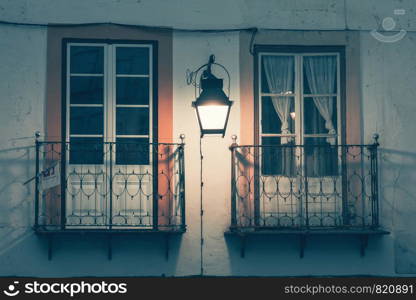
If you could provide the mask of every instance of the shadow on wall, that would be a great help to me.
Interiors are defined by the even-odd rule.
[[[181,236],[170,236],[168,244],[164,236],[139,236],[113,235],[111,240],[112,260],[108,260],[109,240],[104,236],[85,235],[55,236],[52,240],[52,260],[48,261],[49,240],[45,237],[36,235],[32,228],[34,221],[34,200],[35,180],[30,181],[27,185],[23,184],[35,175],[35,147],[31,145],[0,149],[0,276],[47,276],[52,277],[83,276],[172,276],[176,274],[178,254],[181,246]]]
[[[300,237],[286,235],[280,236],[263,235],[261,236],[249,236],[245,243],[245,256],[241,258],[241,239],[237,236],[226,237],[230,260],[231,271],[234,276],[313,276],[362,275],[385,274],[389,271],[388,265],[382,263],[392,255],[386,251],[390,238],[389,236],[378,236],[370,237],[365,256],[360,256],[360,241],[358,237],[352,236],[338,237],[340,236],[307,236],[304,251],[304,257],[300,259]]]
[[[394,241],[395,271],[401,274],[412,274],[416,273],[416,221],[415,217],[416,211],[416,152],[401,151],[390,149],[380,149],[380,165],[379,163],[380,176],[379,180],[380,184],[381,222],[393,233]]]
[[[35,163],[34,159],[35,147],[31,145],[9,148],[0,150],[0,220],[0,255],[17,244],[28,235],[32,233],[31,228],[33,217],[32,213],[34,194],[34,184],[22,184],[35,174]]]
[[[170,237],[169,259],[166,259],[166,249],[165,240],[159,236],[112,236],[112,259],[108,260],[108,241],[104,236],[92,235],[67,235],[54,237],[52,247],[52,259],[48,261],[48,240],[43,236],[33,234],[21,238],[20,240],[0,254],[0,276],[23,276],[46,277],[65,277],[98,276],[170,276],[176,275],[178,257],[181,241],[181,237]]]

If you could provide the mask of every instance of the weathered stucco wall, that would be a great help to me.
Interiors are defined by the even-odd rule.
[[[362,85],[365,132],[365,141],[371,140],[372,133],[376,132],[380,134],[381,151],[380,158],[381,219],[384,225],[391,230],[394,239],[396,271],[400,273],[416,273],[416,233],[413,229],[415,225],[414,216],[416,209],[416,174],[415,170],[416,164],[416,139],[414,138],[416,109],[414,79],[416,75],[416,63],[414,56],[416,45],[416,34],[408,32],[403,40],[391,44],[381,43],[368,34],[362,32]]]
[[[416,5],[413,1],[350,0],[346,1],[326,0],[269,1],[199,1],[98,0],[86,1],[40,0],[35,2],[27,0],[1,0],[0,5],[0,20],[19,22],[50,23],[76,23],[109,22],[194,29],[199,28],[229,28],[252,27],[305,30],[340,30],[349,29],[360,30],[360,70],[364,135],[364,142],[370,142],[373,132],[380,133],[381,153],[380,171],[381,223],[393,233],[386,237],[370,239],[366,257],[360,257],[358,240],[354,238],[343,239],[322,237],[309,240],[304,259],[299,258],[298,240],[290,238],[254,238],[247,243],[247,256],[243,260],[239,254],[239,240],[231,238],[226,240],[223,234],[229,224],[230,163],[228,147],[233,133],[241,137],[240,121],[239,50],[239,33],[199,33],[173,32],[173,52],[174,138],[183,132],[186,136],[186,189],[188,230],[181,239],[172,239],[170,259],[166,261],[164,255],[164,239],[148,237],[142,239],[118,237],[114,239],[114,256],[112,261],[107,260],[105,239],[70,238],[57,239],[54,245],[54,259],[47,261],[47,243],[33,234],[33,182],[26,186],[21,184],[34,174],[33,135],[37,129],[43,133],[45,116],[46,64],[46,42],[47,28],[0,25],[0,167],[0,275],[51,276],[100,276],[170,275],[183,276],[200,274],[199,132],[190,103],[193,99],[193,88],[185,84],[186,70],[195,68],[206,62],[209,54],[215,54],[218,61],[229,69],[232,80],[231,98],[235,101],[226,138],[208,137],[203,139],[204,169],[203,268],[206,275],[347,275],[358,274],[391,275],[416,272],[416,233],[411,231],[415,226],[416,201],[415,171],[416,161],[414,132],[416,108],[414,100],[416,67],[414,60],[416,31],[415,15]],[[376,29],[384,17],[393,16],[393,10],[402,8],[407,10],[405,16],[395,16],[399,27],[408,31],[404,39],[395,43],[383,43],[371,37],[369,30]]]
[[[1,105],[0,114],[0,232],[0,240],[1,272],[13,273],[18,266],[11,263],[10,253],[16,253],[16,249],[26,248],[29,252],[33,247],[32,243],[26,244],[27,238],[33,235],[31,227],[33,223],[33,184],[25,185],[21,184],[34,175],[34,131],[43,131],[45,102],[46,52],[46,30],[37,28],[24,29],[11,26],[1,26],[0,33],[1,64],[0,73],[0,101]]]
[[[37,0],[35,6],[32,0],[1,0],[0,5],[0,20],[39,23],[84,23],[107,22],[153,26],[164,26],[189,29],[202,28],[230,28],[253,27],[279,29],[320,29],[324,30],[345,29],[373,30],[384,17],[393,15],[394,9],[406,8],[406,15],[401,17],[400,25],[407,30],[416,30],[416,24],[412,22],[415,18],[414,0],[283,0],[279,1],[271,0],[254,1],[250,0],[213,0],[209,1],[199,0],[175,0],[171,1],[163,0],[91,0],[87,1],[79,0]]]

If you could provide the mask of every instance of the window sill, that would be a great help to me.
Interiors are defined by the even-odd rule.
[[[229,231],[225,232],[226,235],[291,235],[383,235],[391,233],[379,228],[352,228],[348,229],[344,228],[322,228],[310,229],[297,229],[265,228],[230,227]]]
[[[167,261],[169,259],[170,243],[170,239],[172,236],[179,237],[186,232],[186,227],[178,226],[166,228],[159,225],[159,229],[148,229],[138,228],[120,229],[108,228],[96,229],[86,228],[72,229],[50,228],[40,227],[34,228],[35,233],[39,236],[47,238],[48,244],[48,260],[52,260],[53,243],[53,239],[58,236],[83,235],[88,235],[103,236],[107,239],[108,253],[108,260],[112,259],[113,248],[112,237],[115,236],[127,235],[132,236],[159,236],[165,240],[165,257]]]
[[[138,235],[143,234],[143,235],[148,234],[182,234],[186,232],[186,228],[182,228],[179,226],[174,228],[165,228],[161,227],[160,229],[148,229],[138,228],[120,229],[116,229],[112,228],[112,229],[107,228],[97,229],[84,228],[72,229],[48,229],[40,227],[34,229],[37,234],[42,235],[77,234],[85,235],[86,234],[102,234],[111,235],[134,234]]]
[[[304,252],[306,245],[306,238],[314,236],[355,236],[359,238],[360,244],[360,252],[361,256],[365,256],[365,251],[368,244],[368,240],[370,236],[381,236],[390,234],[390,232],[380,228],[335,228],[297,229],[289,229],[277,228],[273,229],[269,228],[265,229],[261,228],[234,227],[230,227],[230,230],[224,233],[225,237],[235,236],[240,238],[240,254],[243,259],[245,256],[245,248],[248,236],[268,236],[272,235],[277,236],[294,236],[299,238],[299,252],[300,258],[304,258]]]

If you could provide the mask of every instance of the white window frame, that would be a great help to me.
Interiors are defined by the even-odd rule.
[[[83,137],[102,138],[102,141],[108,143],[103,145],[104,154],[111,150],[109,143],[114,143],[111,155],[105,155],[102,164],[73,164],[70,168],[66,167],[66,178],[68,178],[71,170],[77,169],[80,173],[84,172],[83,169],[88,170],[89,174],[104,174],[103,171],[111,164],[116,165],[117,138],[148,138],[149,148],[153,147],[153,127],[154,83],[153,44],[147,43],[113,43],[91,42],[68,42],[66,45],[66,76],[65,80],[66,84],[65,91],[66,101],[65,106],[66,126],[64,140],[69,143],[71,137]],[[103,77],[104,81],[103,86],[103,104],[71,104],[70,94],[71,88],[70,82],[71,76],[98,76]],[[103,74],[81,74],[71,73],[70,65],[71,61],[71,55],[70,51],[72,46],[85,46],[104,47],[104,61]],[[103,107],[103,134],[71,134],[70,119],[70,107]],[[116,74],[116,49],[120,47],[149,48],[149,71],[148,75],[125,74]],[[149,86],[149,101],[147,105],[140,104],[134,105],[116,104],[116,90],[117,86],[116,82],[119,77],[149,78],[148,82]],[[118,135],[116,125],[116,115],[118,107],[123,108],[148,108],[148,126],[149,130],[147,135]],[[147,164],[124,165],[126,174],[135,169],[137,173],[146,173],[146,170],[154,168],[153,151],[148,151],[149,158]],[[99,194],[95,209],[100,212],[103,211],[109,216],[109,210],[110,200]],[[141,197],[145,197],[140,192],[138,201],[140,201],[140,208],[147,212],[153,213],[153,202],[148,206],[142,207],[142,201]],[[108,194],[109,184],[113,184],[113,177],[109,182],[105,180],[106,176],[103,182],[98,182],[106,192],[101,194]],[[69,209],[65,212],[68,219],[68,212],[75,212],[70,209],[74,206],[66,193],[66,204]],[[71,228],[85,228],[86,224],[75,225],[71,224]],[[66,162],[69,163],[70,159],[70,151],[66,151]],[[149,184],[149,187],[153,189],[152,181],[146,181],[142,180],[142,183]],[[124,184],[124,180],[118,185],[114,185],[114,190],[118,186]],[[97,183],[92,181],[85,185]],[[107,228],[100,225],[96,228]],[[154,227],[143,227],[151,230]],[[71,183],[76,186],[79,182]],[[90,229],[95,226],[88,225]],[[117,229],[117,224],[112,226]],[[153,225],[153,219],[149,222]],[[112,201],[113,207],[116,202]],[[129,209],[127,204],[125,209]]]
[[[305,138],[319,138],[336,137],[337,139],[338,145],[341,145],[342,129],[341,90],[342,90],[341,81],[341,69],[340,61],[341,57],[339,52],[273,52],[261,51],[258,55],[257,67],[258,79],[257,89],[258,99],[258,126],[259,130],[258,134],[259,138],[259,144],[262,144],[262,137],[291,137],[295,139],[295,145],[304,145]],[[317,96],[313,94],[304,94],[304,86],[303,58],[306,56],[337,56],[337,94],[325,94],[325,96],[331,96],[336,97],[337,129],[336,135],[324,134],[305,134],[304,125],[304,98]],[[294,57],[295,78],[294,81],[294,93],[289,95],[285,94],[262,93],[262,56],[290,56]],[[283,134],[263,133],[262,120],[262,100],[264,96],[289,96],[294,98],[295,114],[295,132],[290,134]],[[268,175],[262,174],[262,176],[276,176],[274,175]]]
[[[304,137],[331,137],[334,135],[324,134],[305,134],[303,126],[304,122],[304,117],[303,113],[304,109],[304,98],[318,96],[313,94],[303,94],[303,57],[308,56],[337,56],[337,94],[325,94],[325,96],[337,97],[337,132],[336,136],[340,145],[341,141],[341,121],[342,117],[341,112],[341,93],[340,54],[337,52],[315,52],[311,53],[305,52],[301,53],[269,52],[261,52],[258,56],[258,79],[259,119],[258,117],[259,125],[259,137],[295,137],[297,145],[303,145]],[[295,92],[289,95],[281,94],[263,93],[261,89],[262,85],[262,56],[293,56],[295,63]],[[281,134],[263,133],[262,122],[261,115],[262,117],[262,96],[287,96],[294,97],[295,105],[295,112],[296,116],[295,121],[295,133],[287,135]]]
[[[153,45],[140,43],[105,43],[69,42],[66,46],[66,127],[66,134],[65,138],[68,143],[71,137],[90,137],[103,138],[103,142],[111,142],[115,143],[117,138],[148,138],[150,144],[152,142],[153,132],[153,53]],[[104,76],[103,95],[103,104],[70,104],[70,82],[71,76]],[[71,60],[70,50],[71,46],[100,46],[104,48],[104,63],[103,74],[81,74],[71,73],[70,66]],[[103,134],[94,135],[76,134],[70,134],[71,130],[70,125],[70,107],[103,107],[103,117],[104,127]],[[145,105],[134,105],[116,104],[116,79],[120,77],[149,78],[149,103]],[[146,135],[116,135],[116,111],[118,107],[130,108],[148,108],[149,112],[149,133]],[[149,75],[123,74],[116,74],[116,51],[117,47],[149,48]],[[149,161],[149,165],[151,165],[152,158],[150,156]]]

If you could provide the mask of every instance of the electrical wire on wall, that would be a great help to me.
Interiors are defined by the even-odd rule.
[[[170,30],[180,32],[199,32],[204,33],[227,32],[233,32],[248,31],[252,33],[249,50],[250,54],[254,55],[254,41],[255,37],[259,30],[257,27],[235,28],[208,29],[189,29],[160,26],[155,26],[139,25],[118,23],[108,22],[80,23],[67,23],[63,24],[51,23],[32,23],[16,22],[0,20],[0,25],[24,26],[35,27],[71,27],[88,26],[111,25],[115,25],[119,26],[151,30]],[[275,30],[273,29],[261,29],[264,30]]]
[[[230,28],[206,29],[194,29],[178,28],[166,26],[154,26],[150,25],[130,24],[110,22],[96,22],[74,23],[33,23],[17,22],[0,20],[0,25],[12,25],[21,26],[44,27],[70,27],[87,26],[110,25],[114,25],[128,27],[144,29],[157,30],[170,30],[184,32],[204,32],[208,33],[223,32],[227,32],[250,31],[257,30],[256,27]]]
[[[202,137],[201,135],[199,139],[200,157],[200,275],[203,276],[204,274],[203,250],[204,246],[203,225],[203,217],[204,213],[203,206],[203,184],[204,186],[203,177],[203,163],[202,142]]]
[[[0,25],[12,25],[16,26],[39,27],[70,27],[91,26],[108,25],[112,25],[151,30],[170,30],[178,32],[199,32],[204,33],[227,32],[235,32],[246,31],[254,33],[260,31],[288,31],[293,32],[302,31],[316,31],[316,29],[297,29],[262,27],[250,27],[228,28],[207,29],[201,28],[192,29],[184,28],[180,28],[168,26],[147,25],[135,24],[131,24],[112,22],[95,22],[73,23],[31,23],[11,21],[0,20]],[[328,29],[322,29],[322,31],[370,31],[374,29],[364,29],[360,28],[354,29],[349,28],[348,23],[348,17],[347,10],[345,10],[344,19],[344,28]],[[344,0],[345,4],[347,0]]]

